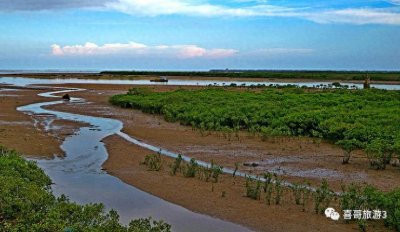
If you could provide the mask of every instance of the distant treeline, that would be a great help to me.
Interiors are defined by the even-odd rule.
[[[284,79],[306,79],[329,80],[364,80],[368,75],[372,80],[379,81],[400,81],[400,72],[378,71],[303,71],[265,70],[212,70],[208,71],[104,71],[99,74],[118,75],[140,75],[163,76],[168,76],[211,77],[249,78],[261,78]]]

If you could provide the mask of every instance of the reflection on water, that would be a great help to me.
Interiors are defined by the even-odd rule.
[[[56,158],[52,160],[37,160],[38,164],[52,179],[55,183],[53,190],[56,195],[64,194],[70,197],[74,201],[80,203],[103,202],[108,209],[112,208],[117,210],[121,217],[122,222],[126,223],[132,218],[151,216],[156,219],[162,219],[173,225],[174,231],[250,231],[241,226],[204,215],[192,212],[180,206],[170,203],[127,184],[101,170],[101,166],[107,158],[107,152],[105,147],[101,140],[108,136],[119,132],[122,128],[122,122],[112,119],[87,116],[61,112],[44,109],[41,107],[58,104],[62,104],[63,100],[50,102],[40,103],[19,107],[18,110],[29,114],[54,115],[60,119],[83,122],[91,125],[80,129],[78,133],[66,139],[61,146],[66,155],[64,158]],[[42,96],[53,97],[52,94],[70,91],[78,91],[78,89],[41,94]],[[82,99],[73,98],[72,102],[82,102]]]
[[[32,84],[67,84],[65,83],[74,84],[104,84],[147,85],[161,85],[200,86],[206,86],[210,85],[221,86],[228,86],[232,84],[239,86],[249,86],[253,85],[256,86],[261,84],[268,85],[277,85],[281,86],[286,85],[291,85],[311,87],[317,87],[323,85],[327,86],[333,83],[331,82],[320,82],[322,81],[307,82],[303,81],[291,82],[251,81],[231,81],[209,80],[181,80],[171,79],[167,82],[150,82],[150,80],[100,80],[78,79],[38,79],[32,78],[10,77],[0,77],[0,83],[18,85],[22,86]],[[395,90],[400,90],[400,85],[376,84],[372,84],[371,87],[380,89]],[[347,85],[350,87],[363,88],[362,84],[343,82],[342,85]]]

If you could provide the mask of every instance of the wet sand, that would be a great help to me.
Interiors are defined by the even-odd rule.
[[[74,122],[61,120],[57,120],[50,115],[38,115],[30,116],[16,110],[17,107],[38,102],[47,101],[48,99],[38,96],[39,93],[44,92],[44,90],[36,89],[8,89],[0,91],[0,104],[1,108],[0,113],[0,145],[6,146],[7,148],[14,149],[28,156],[40,158],[51,158],[55,156],[63,156],[64,154],[60,147],[61,144],[64,139],[77,131],[82,124]],[[48,120],[54,120],[51,128],[46,129],[45,127]],[[37,123],[35,128],[34,123]]]
[[[369,170],[367,161],[361,153],[352,158],[350,165],[341,165],[342,150],[334,145],[305,138],[274,138],[263,141],[258,137],[250,136],[244,132],[229,139],[217,133],[202,134],[190,128],[174,123],[165,122],[161,116],[149,115],[136,110],[122,109],[108,104],[108,97],[114,94],[126,92],[131,86],[111,85],[82,85],[76,84],[67,86],[85,88],[89,91],[73,93],[73,97],[83,97],[89,101],[85,105],[70,103],[52,106],[51,109],[75,113],[119,119],[124,122],[124,132],[139,139],[175,152],[184,154],[209,163],[211,160],[226,167],[233,167],[235,162],[257,162],[261,165],[254,168],[241,165],[239,169],[251,173],[261,173],[267,170],[286,170],[281,176],[290,181],[301,181],[305,178],[316,184],[321,182],[322,178],[328,178],[331,185],[338,189],[342,179],[347,182],[356,181],[366,181],[385,189],[390,189],[400,184],[397,178],[398,169],[390,168],[384,171]],[[104,140],[109,153],[109,159],[102,165],[107,171],[125,182],[166,200],[183,206],[189,209],[247,226],[258,231],[356,231],[356,225],[328,220],[323,216],[313,214],[311,204],[306,212],[302,212],[300,207],[294,204],[290,192],[284,199],[282,206],[266,206],[263,201],[255,201],[245,197],[244,179],[223,175],[220,183],[214,184],[214,191],[211,183],[193,179],[170,175],[168,164],[172,159],[162,158],[166,163],[163,172],[148,172],[146,167],[139,165],[149,151],[128,143],[120,137],[112,136]],[[22,100],[1,98],[1,105],[7,102],[9,119],[14,122],[13,116],[24,117],[29,122],[29,117],[15,110],[15,106],[49,100],[35,96],[39,92],[27,90]],[[44,135],[43,143],[48,147],[59,148],[60,141],[56,139],[57,143],[52,143],[48,135]],[[165,91],[181,88],[172,86],[152,87],[158,91]],[[21,134],[16,131],[8,131],[5,135],[20,139]],[[385,231],[380,224],[378,228],[368,227],[376,231]],[[26,142],[18,146],[9,146],[13,148],[28,146]],[[310,173],[304,172],[306,170],[316,170]],[[226,197],[221,197],[224,190]]]

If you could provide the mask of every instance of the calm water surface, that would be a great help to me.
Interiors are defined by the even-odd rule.
[[[235,84],[238,86],[244,85],[245,86],[257,85],[261,84],[268,85],[277,85],[281,86],[290,84],[300,86],[314,87],[322,85],[328,85],[333,83],[331,82],[300,82],[302,81],[294,82],[282,82],[260,81],[257,82],[253,81],[229,81],[207,80],[178,80],[170,79],[169,82],[165,83],[150,82],[150,80],[101,80],[79,79],[38,79],[32,78],[10,77],[0,77],[0,83],[7,83],[17,85],[42,84],[110,84],[133,85],[170,85],[193,86],[203,86],[214,85],[219,86]],[[392,90],[400,90],[400,85],[376,84],[370,85],[375,88],[381,89]],[[344,83],[343,81],[342,85],[354,86],[358,88],[362,88],[364,86],[362,84],[352,83]]]

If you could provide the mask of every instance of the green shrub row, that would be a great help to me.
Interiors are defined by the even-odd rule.
[[[39,232],[70,231],[68,232],[107,232],[111,231],[116,232],[167,232],[171,230],[171,226],[161,221],[154,221],[149,218],[133,220],[127,225],[121,225],[119,222],[119,216],[116,211],[105,212],[103,204],[95,204],[81,205],[71,202],[64,196],[57,198],[53,195],[50,188],[51,182],[50,178],[32,161],[27,161],[20,157],[18,153],[12,151],[0,146],[0,232],[24,232],[28,231]]]
[[[134,88],[125,95],[117,95],[110,98],[111,103],[122,107],[139,109],[146,113],[157,114],[162,114],[167,121],[176,122],[203,130],[213,130],[230,133],[241,130],[247,130],[252,133],[260,133],[263,137],[274,136],[305,136],[326,139],[341,146],[347,152],[343,162],[348,164],[352,150],[361,149],[366,150],[372,166],[378,169],[384,169],[394,155],[400,153],[400,91],[370,90],[310,90],[295,88],[276,89],[268,88],[260,92],[246,91],[232,91],[221,89],[211,88],[200,90],[178,90],[170,92],[152,92],[148,90]]]
[[[104,71],[100,74],[109,75],[118,75],[118,78],[132,78],[132,75],[165,76],[181,76],[204,77],[218,77],[241,78],[266,78],[289,79],[306,79],[329,80],[365,80],[367,73],[372,80],[387,81],[400,81],[400,72],[381,72],[377,71],[373,72],[349,71],[272,71],[264,70],[266,71],[252,70],[234,70],[230,71],[222,70],[212,70],[207,72],[162,71],[159,72],[155,71]]]

